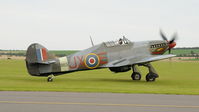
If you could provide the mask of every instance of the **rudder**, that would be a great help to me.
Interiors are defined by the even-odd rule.
[[[30,74],[34,76],[39,76],[44,73],[47,73],[51,71],[51,70],[50,66],[51,67],[50,63],[54,62],[51,60],[55,59],[55,57],[49,54],[48,50],[43,46],[37,43],[33,43],[35,44],[31,44],[28,48],[26,54],[26,66],[29,73]],[[46,69],[41,69],[44,68]],[[47,75],[49,74],[45,74]]]

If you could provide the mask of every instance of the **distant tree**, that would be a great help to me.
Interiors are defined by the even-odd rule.
[[[194,57],[195,53],[194,51],[191,51],[191,56]]]
[[[196,54],[196,59],[199,59],[199,54]]]
[[[194,54],[194,51],[191,51],[191,54]]]

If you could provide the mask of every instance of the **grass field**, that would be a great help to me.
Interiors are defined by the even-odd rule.
[[[34,77],[29,75],[26,70],[24,60],[0,60],[0,90],[3,91],[56,91],[79,92],[100,92],[123,93],[143,93],[166,94],[184,94],[199,95],[199,62],[171,62],[161,61],[152,63],[158,72],[160,76],[156,82],[145,82],[145,74],[147,73],[147,69],[142,67],[141,68],[143,76],[141,81],[132,81],[130,77],[131,71],[123,73],[116,74],[111,72],[107,69],[95,70],[89,71],[75,72],[70,74],[59,76],[55,78],[54,82],[48,83],[45,77]]]
[[[18,55],[16,56],[20,55],[21,56],[25,56],[26,50],[0,50],[0,54],[4,55],[2,54],[7,55]],[[49,52],[58,56],[64,56],[69,55],[78,51],[79,50],[50,50]]]
[[[191,54],[191,52],[197,53],[198,54],[199,53],[199,49],[193,49],[195,48],[191,49],[192,48],[188,49],[172,49],[171,53],[177,55],[190,54]],[[168,54],[168,51],[167,52]]]

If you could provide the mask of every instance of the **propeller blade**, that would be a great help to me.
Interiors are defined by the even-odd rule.
[[[160,30],[160,34],[163,39],[164,40],[168,41],[167,36],[166,38],[165,34],[163,34],[162,30]]]
[[[169,44],[173,43],[177,38],[177,33],[174,33],[173,37],[172,38],[169,42]]]
[[[169,43],[170,44],[174,42],[175,40],[175,38],[174,38],[170,40]]]
[[[167,49],[169,54],[171,54],[171,52],[172,48],[176,46],[176,42],[175,41],[177,38],[177,33],[174,33],[174,34],[171,40],[168,40],[164,33],[163,33],[161,29],[160,30],[160,34],[163,40],[167,41],[169,48]]]

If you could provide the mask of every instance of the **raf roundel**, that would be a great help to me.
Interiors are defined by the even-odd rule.
[[[92,69],[93,69],[99,66],[100,61],[98,56],[94,53],[90,53],[85,57],[84,62],[87,68]]]

